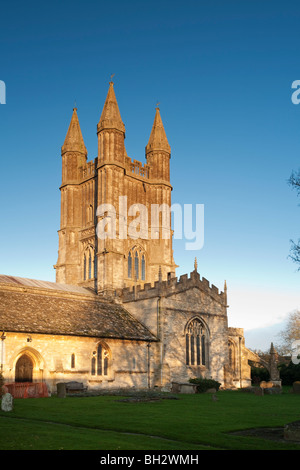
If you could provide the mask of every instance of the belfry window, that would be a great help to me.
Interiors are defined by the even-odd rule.
[[[189,323],[186,328],[186,364],[193,366],[198,366],[200,365],[205,366],[206,362],[206,337],[204,324],[199,320],[201,319],[196,318]]]
[[[109,371],[109,361],[110,355],[109,350],[107,346],[103,344],[99,344],[96,351],[94,351],[92,356],[91,363],[91,375],[96,376],[107,376]]]
[[[134,274],[136,279],[139,279],[139,258],[137,250],[135,253],[135,263]]]
[[[86,280],[95,279],[97,276],[96,261],[94,247],[90,246],[88,246],[84,252],[83,257],[83,280]]]
[[[145,280],[145,257],[146,256],[142,255],[141,264],[141,280]]]
[[[128,257],[128,278],[131,278],[132,276],[132,257],[131,252],[129,252]]]
[[[127,265],[128,278],[131,279],[145,281],[146,279],[146,257],[144,251],[140,248],[134,247],[129,251],[127,260],[128,266]]]

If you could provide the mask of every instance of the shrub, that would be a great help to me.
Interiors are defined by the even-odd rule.
[[[251,369],[251,375],[252,383],[254,384],[258,384],[262,381],[268,381],[270,380],[270,376],[269,371],[265,368],[252,366]]]
[[[211,389],[213,388],[217,390],[217,392],[220,386],[222,384],[212,379],[196,378],[191,378],[193,379],[189,379],[189,382],[197,385],[197,393],[201,393],[205,392],[209,389]]]
[[[300,379],[300,364],[295,364],[291,361],[288,365],[284,364],[280,364],[279,367],[280,373],[280,377],[282,381],[282,385],[292,385],[294,381],[299,381]]]

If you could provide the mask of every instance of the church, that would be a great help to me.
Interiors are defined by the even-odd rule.
[[[145,164],[128,157],[125,146],[125,131],[114,89],[114,83],[110,82],[106,100],[97,126],[98,156],[89,162],[77,112],[75,107],[61,151],[62,166],[60,227],[58,231],[58,256],[55,266],[57,282],[52,282],[0,275],[0,328],[2,332],[0,349],[1,371],[6,383],[45,383],[49,393],[55,393],[59,382],[81,382],[87,390],[130,388],[172,390],[173,384],[182,384],[195,377],[211,378],[221,383],[222,388],[246,387],[251,384],[249,359],[242,328],[228,328],[226,281],[222,292],[199,274],[196,260],[192,271],[177,278],[175,261],[173,256],[171,219],[162,209],[149,228],[145,220],[153,207],[171,207],[170,157],[171,151],[158,106],[145,150]]]

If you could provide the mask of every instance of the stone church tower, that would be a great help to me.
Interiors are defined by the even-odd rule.
[[[192,272],[176,277],[172,245],[171,217],[170,149],[158,107],[145,149],[146,159],[144,164],[130,158],[125,149],[125,127],[122,121],[112,82],[97,126],[98,156],[89,162],[75,107],[61,152],[62,158],[61,213],[58,258],[56,266],[56,283],[4,275],[0,275],[0,322],[2,327],[0,362],[7,388],[17,393],[19,382],[22,389],[39,396],[42,385],[46,394],[55,392],[58,382],[78,382],[88,390],[128,388],[143,389],[157,387],[163,390],[176,390],[194,377],[213,378],[225,388],[245,387],[251,383],[249,356],[242,329],[228,327],[227,306],[227,286],[221,291],[199,274],[196,261]]]
[[[153,126],[145,149],[146,159],[145,165],[127,156],[125,145],[125,127],[121,117],[112,82],[110,82],[107,96],[97,128],[98,146],[98,155],[93,161],[87,162],[87,153],[80,127],[76,108],[74,108],[69,128],[62,149],[61,220],[59,234],[59,248],[56,269],[56,282],[92,288],[99,294],[108,294],[118,289],[132,286],[136,284],[153,283],[159,279],[165,280],[174,276],[176,267],[173,257],[171,221],[170,213],[163,212],[162,207],[171,208],[170,160],[171,152],[158,107],[157,106]],[[99,236],[98,227],[107,232]],[[159,215],[153,218],[153,206]]]

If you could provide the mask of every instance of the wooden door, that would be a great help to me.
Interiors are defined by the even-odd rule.
[[[33,365],[32,361],[28,355],[24,354],[18,360],[16,364],[15,377],[15,382],[32,382],[32,377]]]

